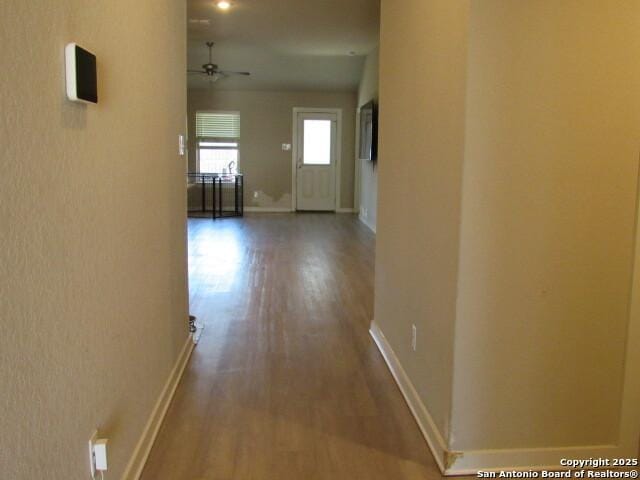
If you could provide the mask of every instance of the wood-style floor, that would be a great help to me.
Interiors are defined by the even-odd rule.
[[[374,236],[351,215],[315,214],[272,214],[225,220],[195,219],[189,221],[191,312],[207,326],[189,365],[143,473],[142,480],[392,480],[441,478],[418,427],[367,331],[372,317]]]

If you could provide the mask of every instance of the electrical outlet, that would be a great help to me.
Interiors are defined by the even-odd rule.
[[[94,445],[94,452],[95,466],[96,470],[102,472],[107,471],[108,467],[108,460],[107,449],[108,439],[98,439]]]
[[[108,440],[105,438],[99,438],[99,434],[97,430],[94,431],[88,443],[89,443],[90,470],[92,479],[96,479],[96,473],[106,471],[108,467],[107,460],[107,446]]]
[[[258,191],[254,191],[253,194],[253,198],[257,199],[259,197],[259,193]]]
[[[411,342],[412,350],[415,352],[417,348],[417,328],[415,324],[413,324],[412,327],[412,337]]]

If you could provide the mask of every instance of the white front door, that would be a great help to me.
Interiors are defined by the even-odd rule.
[[[297,210],[308,211],[336,211],[336,155],[337,113],[297,113],[297,137],[296,194]]]

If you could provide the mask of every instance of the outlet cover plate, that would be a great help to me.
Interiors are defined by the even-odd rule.
[[[98,439],[98,431],[96,430],[95,429],[88,443],[89,444],[90,466],[91,478],[95,478],[96,469],[95,462],[94,449],[94,445],[95,443]]]

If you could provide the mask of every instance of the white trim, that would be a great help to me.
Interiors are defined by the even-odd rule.
[[[361,161],[359,157],[360,133],[360,109],[357,107],[355,114],[356,122],[355,129],[356,127],[355,136],[355,149],[354,172],[354,211],[359,212],[360,208],[361,198]]]
[[[289,208],[262,207],[244,207],[244,211],[248,213],[293,213],[294,211]],[[357,213],[355,209],[349,208],[341,208],[337,210],[336,209],[336,213],[342,213],[346,214],[351,213],[349,214]]]
[[[198,109],[194,111],[196,114],[199,113],[209,113],[230,114],[236,114],[241,115],[241,111],[239,110],[230,110],[210,109]]]
[[[189,360],[195,346],[192,335],[189,335],[180,354],[154,407],[122,477],[123,480],[139,480],[151,450],[175,393]]]
[[[425,405],[421,401],[419,396],[388,341],[374,320],[372,321],[369,332],[376,344],[417,423],[441,471],[445,473],[445,467],[447,460],[448,453],[444,439],[437,427]]]
[[[362,212],[360,210],[358,217],[361,222],[366,226],[375,234],[376,232],[376,225],[371,223],[366,219],[364,217],[362,214]]]
[[[640,384],[638,380],[640,376],[640,277],[640,200],[637,196],[640,192],[636,192],[636,217],[634,255],[631,283],[631,292],[629,306],[629,319],[625,357],[625,364],[620,421],[620,441],[621,447],[624,451],[623,457],[634,458],[640,458]]]
[[[292,202],[291,211],[297,211],[297,168],[298,146],[298,114],[303,113],[325,113],[336,114],[337,119],[336,130],[336,154],[335,177],[335,211],[340,210],[341,198],[341,178],[343,135],[342,125],[343,119],[343,110],[340,108],[320,108],[294,107],[293,112],[292,169]]]
[[[297,206],[297,164],[298,148],[297,144],[298,134],[298,127],[297,116],[299,111],[298,107],[294,107],[292,115],[292,153],[291,176],[292,186],[291,190],[292,194],[291,201],[291,210],[296,212]]]
[[[292,212],[291,208],[264,207],[244,207],[244,211],[248,213],[290,213]]]
[[[336,178],[335,207],[336,211],[340,209],[341,205],[341,194],[342,174],[341,170],[342,166],[343,132],[343,122],[342,118],[343,114],[343,109],[336,109],[337,120],[336,129],[336,172],[335,176]]]
[[[244,211],[248,213],[292,213],[294,212],[291,208],[273,207],[244,207]],[[358,213],[352,208],[341,208],[337,210],[336,209],[336,213],[351,213],[349,214]]]
[[[479,470],[486,471],[500,471],[504,470],[527,471],[536,471],[549,470],[560,471],[569,469],[558,464],[561,458],[572,459],[599,458],[611,459],[616,458],[635,458],[635,454],[630,457],[622,454],[620,449],[614,445],[581,446],[519,449],[480,450],[459,452],[454,460],[452,467],[445,471],[444,475],[475,475]]]
[[[443,437],[434,422],[426,407],[420,398],[389,343],[374,320],[371,324],[370,333],[383,356],[419,427],[442,473],[447,476],[464,475],[475,475],[479,470],[488,471],[513,470],[525,471],[556,470],[567,470],[559,465],[560,459],[605,458],[636,458],[638,451],[638,424],[632,422],[638,420],[640,400],[633,396],[638,394],[637,372],[629,372],[638,367],[637,363],[628,363],[633,368],[628,368],[624,404],[629,410],[623,412],[621,423],[622,440],[620,446],[612,445],[594,445],[542,448],[481,450],[456,452],[448,450]],[[636,337],[640,332],[636,323],[633,335],[629,335],[629,344],[633,343],[631,339],[640,340]],[[629,350],[633,350],[632,355],[638,358],[640,349],[635,348],[627,350],[627,356],[629,360]],[[636,292],[636,299],[640,302],[640,292]],[[630,428],[625,427],[625,423],[630,424]],[[640,259],[636,264],[640,268]]]

